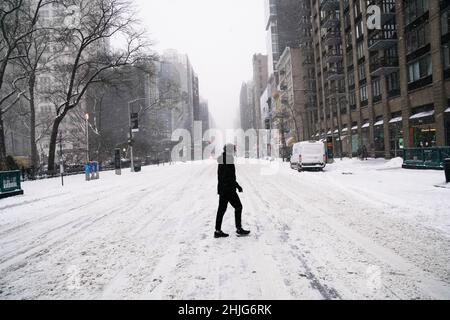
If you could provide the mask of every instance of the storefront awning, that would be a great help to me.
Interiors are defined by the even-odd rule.
[[[403,120],[403,118],[401,117],[397,117],[392,119],[388,122],[392,124],[393,123],[402,122]]]
[[[346,128],[342,129],[342,132],[347,132],[348,130],[347,126]]]
[[[435,111],[433,110],[431,111],[421,112],[411,116],[410,119],[417,119],[424,118],[429,116],[433,116],[435,113]]]
[[[339,133],[339,129],[337,129],[334,131],[334,135],[335,134]]]
[[[384,124],[384,120],[381,120],[377,122],[373,125],[376,126],[380,126]]]
[[[350,129],[352,130],[357,130],[358,128],[358,126],[355,126]]]
[[[370,123],[366,123],[361,127],[364,128],[368,128],[370,125]]]
[[[445,112],[446,113],[450,113],[450,107],[446,109]]]
[[[327,132],[327,135],[330,135],[332,133],[331,130]]]

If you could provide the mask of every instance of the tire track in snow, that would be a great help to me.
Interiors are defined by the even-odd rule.
[[[323,197],[328,197],[328,194],[318,192],[322,196],[320,200],[315,201],[311,201],[307,203],[291,191],[298,188],[298,182],[293,185],[293,180],[289,179],[291,182],[289,186],[284,185],[284,189],[282,195],[289,198],[302,207],[308,207],[308,211],[315,217],[339,234],[342,238],[352,242],[359,247],[389,266],[395,270],[401,270],[400,274],[408,275],[412,272],[417,275],[420,274],[425,275],[425,273],[417,269],[417,267],[390,250],[375,243],[370,239],[347,227],[325,212],[319,205],[326,202],[328,210],[330,210],[330,206],[335,200],[335,198],[324,201]],[[449,285],[428,276],[425,280],[422,275],[420,282],[412,283],[421,289],[422,293],[426,293],[432,297],[436,298],[449,297],[450,295]],[[274,189],[279,189],[280,185],[275,181],[267,181],[272,185]],[[343,210],[339,206],[335,209],[345,214],[345,210]],[[391,292],[394,287],[390,286],[385,289]],[[399,291],[394,295],[402,295]],[[285,184],[288,179],[285,179],[284,182]]]
[[[305,277],[309,282],[311,288],[317,290],[321,297],[328,300],[333,299],[340,299],[341,297],[334,288],[331,288],[321,282],[314,273],[303,255],[296,254],[294,249],[298,250],[297,246],[289,244],[290,248],[294,250],[290,253],[299,260],[303,268],[303,272],[306,276]],[[255,196],[250,198],[254,207],[259,208],[258,212],[262,212],[260,204],[255,200],[258,199],[263,203],[267,209],[271,208],[271,205],[266,198],[262,196],[258,188],[254,183],[252,178],[249,175],[252,168],[247,169],[249,170],[242,170],[244,178],[252,188],[251,192],[253,192]],[[289,227],[286,223],[282,222],[280,216],[276,217],[272,214],[265,215],[269,221],[266,225],[279,226],[277,230],[281,235],[281,241],[290,243],[288,231]],[[255,177],[255,173],[253,172],[253,178]]]

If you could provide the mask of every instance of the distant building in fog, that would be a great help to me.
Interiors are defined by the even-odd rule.
[[[254,95],[254,119],[255,129],[259,129],[263,127],[262,122],[261,109],[260,98],[267,86],[268,78],[268,55],[256,54],[253,57],[253,73]]]

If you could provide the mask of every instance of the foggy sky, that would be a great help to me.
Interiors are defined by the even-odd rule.
[[[234,120],[238,117],[239,95],[242,82],[252,79],[252,54],[266,52],[264,22],[264,0],[134,0],[139,10],[141,19],[155,44],[154,48],[161,53],[166,49],[173,48],[182,53],[188,54],[195,71],[199,75],[201,96],[209,101],[209,106],[219,128],[232,128]]]

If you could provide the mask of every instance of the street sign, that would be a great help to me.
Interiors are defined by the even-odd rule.
[[[139,132],[139,114],[137,113],[131,113],[131,128],[133,133],[138,132]]]

